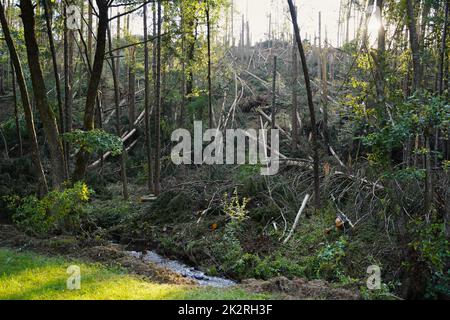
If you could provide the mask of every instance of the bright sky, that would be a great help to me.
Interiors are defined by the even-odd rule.
[[[268,32],[268,16],[271,12],[273,24],[278,24],[281,30],[283,22],[290,21],[290,16],[288,10],[288,5],[286,0],[234,0],[235,10],[239,12],[235,17],[235,22],[240,30],[241,19],[240,14],[244,14],[248,19],[252,36],[252,42],[265,39]],[[337,42],[337,34],[339,11],[339,0],[293,0],[298,9],[298,22],[301,29],[301,33],[304,38],[307,32],[309,38],[318,28],[318,14],[320,10],[322,14],[322,33],[327,27],[329,41],[334,44]]]
[[[279,30],[283,30],[283,24],[291,34],[292,26],[290,23],[290,15],[288,11],[288,5],[286,0],[233,0],[235,13],[234,18],[234,31],[237,44],[241,28],[242,14],[246,17],[250,26],[252,43],[262,40],[267,38],[269,21],[269,12],[272,16],[272,26]],[[340,0],[293,0],[298,9],[298,22],[301,29],[301,36],[304,38],[307,34],[309,38],[313,39],[315,33],[318,29],[318,14],[320,10],[322,14],[322,39],[325,39],[325,28],[326,26],[328,37],[328,41],[334,45],[337,43],[337,34],[339,11]],[[132,28],[135,33],[142,34],[142,21],[141,12],[132,15],[131,22]],[[222,17],[225,19],[225,11]],[[349,30],[353,30],[351,25]],[[223,22],[222,26],[226,25]]]

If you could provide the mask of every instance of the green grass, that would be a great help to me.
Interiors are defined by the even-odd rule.
[[[137,276],[128,274],[123,270],[108,268],[99,264],[75,261],[60,257],[48,257],[29,252],[18,252],[7,249],[0,249],[0,300],[92,300],[160,300],[171,299],[182,300],[186,299],[203,300],[218,300],[265,299],[269,296],[251,294],[239,289],[226,289],[204,288],[189,286],[153,283]],[[78,265],[81,270],[81,290],[68,290],[65,285],[69,275],[65,272],[70,265]]]

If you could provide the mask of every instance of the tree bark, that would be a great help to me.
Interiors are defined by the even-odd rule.
[[[292,147],[295,151],[298,145],[299,125],[297,118],[298,106],[297,79],[298,81],[298,57],[297,52],[295,35],[293,36],[292,55],[292,112],[291,116],[292,124]]]
[[[445,15],[444,22],[442,39],[441,44],[439,60],[438,82],[438,90],[439,94],[442,94],[444,90],[444,67],[445,63],[446,47],[448,30],[448,26],[449,6],[450,0],[446,0],[445,5]]]
[[[11,63],[11,76],[12,86],[14,105],[14,113],[16,130],[16,134],[19,145],[20,157],[24,156],[23,155],[23,146],[21,132],[20,128],[19,115],[18,105],[17,96],[16,81],[14,72],[14,66],[12,60]]]
[[[413,92],[419,89],[421,85],[422,80],[421,69],[422,71],[419,43],[419,39],[417,33],[416,23],[416,19],[413,0],[406,0],[407,8],[408,25],[410,36],[410,44],[412,53],[413,73],[413,85],[412,90]]]
[[[84,130],[89,131],[93,130],[95,126],[95,109],[99,86],[103,69],[104,58],[106,45],[106,38],[108,26],[108,0],[96,0],[99,17],[98,22],[96,47],[92,71],[89,82],[85,106],[84,123]],[[89,160],[89,154],[82,150],[81,149],[77,155],[76,166],[73,176],[73,181],[78,181],[84,179]]]
[[[114,98],[116,113],[116,133],[119,138],[121,136],[120,107],[120,91],[118,77],[118,73],[117,75],[118,70],[115,65],[115,61],[112,50],[112,37],[110,28],[108,26],[108,35],[109,51],[111,66],[111,70],[113,78],[114,88]],[[129,198],[126,170],[126,150],[124,147],[120,156],[120,163],[122,184],[122,188],[124,200],[128,200]]]
[[[7,21],[3,4],[0,1],[0,19],[6,43],[10,54],[11,60],[14,66],[14,70],[17,78],[17,82],[21,96],[22,103],[24,111],[27,128],[30,141],[32,158],[41,191],[44,194],[48,192],[48,187],[42,164],[37,139],[32,111],[25,79],[23,73],[21,63],[12,39]]]
[[[46,20],[47,33],[52,59],[53,69],[55,81],[55,87],[57,99],[59,118],[59,131],[61,135],[65,132],[64,109],[63,103],[62,101],[61,84],[59,76],[58,66],[55,46],[53,38],[52,27],[52,20],[51,11],[49,7],[48,0],[43,0],[45,20]],[[64,174],[64,178],[67,179],[68,173],[66,163],[67,159],[64,155],[64,167],[65,171]],[[63,145],[63,151],[65,155],[64,148],[64,143]]]
[[[301,39],[299,27],[297,21],[297,14],[292,0],[288,0],[289,7],[293,25],[294,27],[294,32],[301,60],[305,83],[307,94],[308,105],[310,116],[312,134],[313,154],[314,164],[313,168],[314,182],[314,198],[315,208],[318,209],[321,207],[320,192],[319,162],[319,148],[317,134],[317,130],[313,98],[308,70],[307,62]]]
[[[272,83],[272,103],[271,110],[272,116],[271,114],[272,122],[272,129],[275,129],[276,125],[276,88],[277,68],[277,56],[273,56],[273,71],[272,78],[273,76]]]
[[[208,53],[207,51],[208,57],[208,106],[209,124],[209,128],[213,128],[214,125],[213,120],[212,96],[212,90],[211,69],[211,36],[210,15],[210,7],[209,0],[207,0],[206,16],[207,30],[207,47]]]
[[[155,195],[158,196],[161,190],[161,184],[160,180],[161,168],[160,160],[161,154],[160,120],[161,112],[161,36],[161,25],[162,21],[161,14],[161,2],[162,1],[158,0],[157,7],[157,35],[156,70],[155,100],[155,138],[156,142],[155,159],[155,176],[154,183]]]
[[[147,5],[144,5],[144,44],[144,55],[145,83],[144,96],[145,118],[145,145],[146,151],[148,176],[147,177],[147,183],[148,191],[151,192],[154,190],[152,163],[151,150],[151,143],[150,114],[150,78],[149,61],[148,36],[148,26]]]
[[[65,175],[65,166],[62,145],[59,136],[58,128],[55,116],[51,109],[47,99],[46,92],[45,83],[39,59],[39,47],[36,39],[35,24],[34,7],[31,0],[20,0],[21,17],[23,22],[25,43],[33,90],[36,106],[40,114],[40,116],[48,142],[52,167],[53,186],[58,189],[63,183]]]
[[[65,86],[65,100],[64,102],[65,106],[64,110],[65,132],[72,132],[73,122],[73,79],[73,31],[68,29],[67,24],[67,14],[65,4],[64,7],[64,64]],[[65,158],[66,162],[67,172],[69,172],[69,161],[70,149],[71,147],[69,143],[66,143],[64,148],[65,152]]]

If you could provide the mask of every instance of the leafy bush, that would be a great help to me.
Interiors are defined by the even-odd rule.
[[[444,223],[436,223],[426,224],[420,220],[416,220],[412,222],[415,241],[411,243],[414,249],[420,253],[421,260],[425,262],[431,272],[431,279],[428,284],[426,295],[427,298],[438,298],[441,296],[450,297],[450,272],[449,268],[450,254],[450,244],[445,235],[445,228]]]
[[[316,256],[313,256],[309,259],[306,267],[309,275],[313,278],[323,278],[329,280],[341,280],[345,278],[343,263],[343,259],[346,255],[345,250],[347,244],[347,240],[345,236],[341,236],[338,240],[330,244],[325,245],[324,247],[320,249]]]
[[[237,222],[241,222],[247,219],[249,211],[246,209],[249,199],[244,197],[241,202],[238,195],[237,188],[233,191],[233,194],[230,199],[227,194],[224,194],[224,197],[222,201],[223,210],[232,220],[236,220]]]
[[[10,208],[14,210],[13,216],[13,220],[18,226],[26,231],[37,235],[41,235],[70,230],[76,230],[80,228],[81,220],[84,214],[84,205],[89,199],[91,192],[84,183],[78,182],[72,188],[68,188],[62,191],[50,191],[44,198],[40,199],[33,195],[22,198],[12,196],[8,198]]]
[[[75,130],[69,133],[62,134],[63,139],[88,153],[99,152],[111,151],[112,155],[115,156],[121,154],[123,147],[123,143],[121,139],[115,135],[111,134],[99,129],[89,131]]]

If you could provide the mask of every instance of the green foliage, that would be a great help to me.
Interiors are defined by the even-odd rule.
[[[83,150],[88,153],[99,152],[111,151],[113,156],[120,155],[123,149],[123,143],[121,139],[115,135],[111,134],[99,129],[89,131],[75,130],[69,133],[62,134],[62,138],[66,141],[72,144],[78,148]]]
[[[85,204],[90,198],[91,192],[84,183],[78,182],[72,188],[68,188],[62,191],[55,190],[50,192],[44,197],[40,199],[33,195],[22,198],[12,196],[8,197],[10,209],[14,210],[13,221],[21,228],[28,232],[39,235],[44,235],[58,231],[77,230],[80,228],[81,220],[84,215]]]
[[[94,201],[85,207],[85,215],[89,220],[93,224],[97,227],[104,228],[109,228],[114,227],[119,225],[128,219],[134,211],[135,208],[132,208],[132,205],[128,202],[116,198],[111,200],[106,200]]]
[[[314,278],[322,278],[334,281],[339,280],[343,280],[345,276],[343,261],[346,255],[347,238],[345,236],[341,236],[338,240],[332,243],[326,245],[320,249],[316,255],[308,258],[308,262],[306,268],[309,275]]]
[[[230,217],[234,221],[241,222],[247,219],[249,211],[246,208],[248,203],[250,199],[244,197],[241,202],[238,194],[236,187],[230,199],[228,194],[224,194],[222,202],[223,209],[226,215]]]
[[[213,254],[219,265],[215,266],[215,270],[219,269],[228,274],[240,279],[250,278],[267,279],[282,275],[287,277],[304,276],[304,268],[290,259],[279,254],[262,258],[257,254],[245,252],[241,245],[238,236],[245,231],[241,227],[235,220],[226,225],[224,233],[221,239],[213,245],[212,250]]]
[[[426,296],[429,298],[435,298],[440,295],[445,296],[450,296],[450,270],[448,269],[450,258],[450,244],[445,235],[445,227],[444,223],[427,223],[418,219],[411,222],[415,241],[410,244],[420,255],[421,260],[425,262],[432,274],[431,280],[429,281]]]

